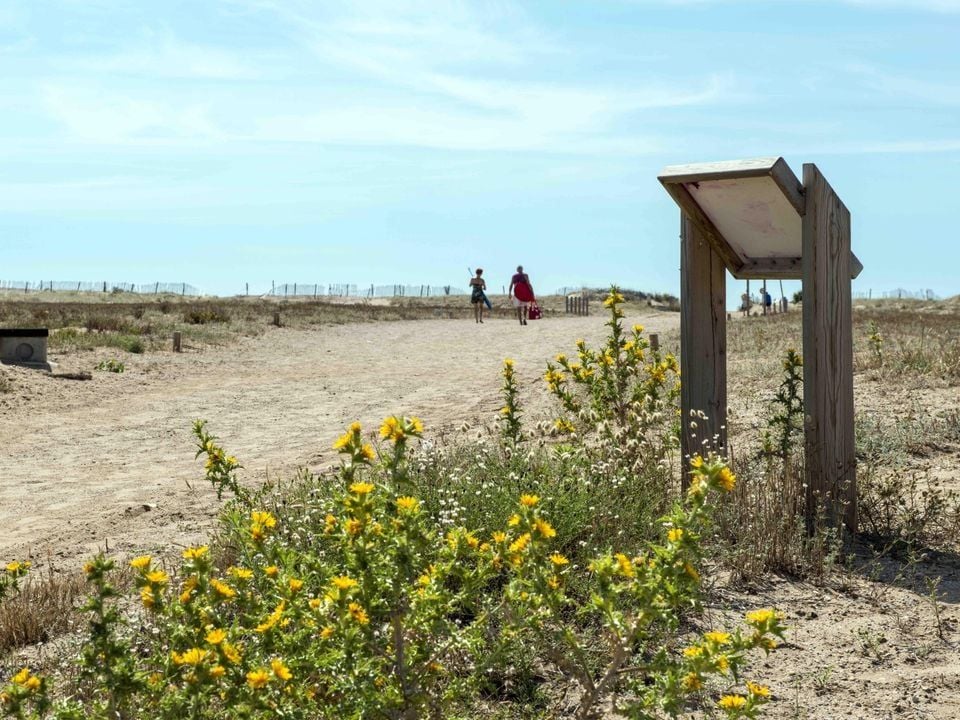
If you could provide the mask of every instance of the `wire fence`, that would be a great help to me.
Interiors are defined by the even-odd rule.
[[[940,299],[939,295],[930,289],[926,289],[914,291],[899,288],[891,291],[881,291],[875,292],[871,289],[866,291],[860,291],[853,293],[853,299],[912,299],[930,301],[935,301]]]
[[[273,285],[265,295],[275,297],[344,297],[367,298],[394,297],[437,297],[469,294],[469,290],[447,285],[407,285],[403,284],[359,286],[355,284],[282,283]]]
[[[185,296],[198,296],[202,294],[199,289],[187,283],[170,283],[156,282],[139,284],[135,283],[100,281],[95,282],[73,281],[41,281],[37,282],[9,280],[0,280],[0,291],[29,293],[40,292],[132,293],[139,294],[173,294]]]

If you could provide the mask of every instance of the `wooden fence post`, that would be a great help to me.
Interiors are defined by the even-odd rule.
[[[851,232],[850,213],[814,164],[803,164],[803,175],[806,209],[802,220],[804,413],[805,441],[806,518],[808,532],[815,532],[818,515],[835,527],[841,518],[852,532],[857,529],[856,465],[854,431],[851,272]]]
[[[726,444],[727,386],[726,359],[726,270],[724,262],[695,224],[681,212],[681,374],[681,444],[684,470],[682,480],[684,489],[690,484],[686,470],[687,457],[703,452],[705,441],[712,448],[715,440],[718,451],[723,452]],[[697,424],[691,429],[691,421]]]
[[[281,323],[280,314],[279,312],[274,312],[273,317],[273,322],[274,326],[279,327],[281,327]]]
[[[178,353],[182,351],[181,349],[182,345],[182,335],[180,331],[175,331],[173,334],[173,351]]]
[[[651,351],[655,352],[659,352],[660,347],[659,342],[659,335],[656,333],[651,333],[649,336],[649,342]]]

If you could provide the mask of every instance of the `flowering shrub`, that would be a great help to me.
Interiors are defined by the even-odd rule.
[[[206,546],[186,548],[176,568],[148,555],[131,559],[138,614],[121,614],[124,601],[109,580],[114,562],[99,555],[84,567],[92,594],[84,608],[90,624],[81,652],[78,686],[52,704],[46,679],[25,667],[7,683],[0,700],[8,718],[340,718],[344,717],[445,718],[474,712],[491,670],[526,652],[552,663],[582,690],[572,714],[582,719],[599,717],[601,703],[613,699],[616,712],[631,719],[675,716],[697,704],[714,703],[731,718],[754,717],[770,693],[758,683],[737,684],[750,649],[772,650],[784,630],[779,615],[770,609],[747,614],[744,630],[714,630],[683,642],[681,617],[698,606],[700,538],[711,520],[710,494],[731,490],[736,478],[720,460],[694,458],[689,494],[663,521],[662,539],[638,551],[602,553],[585,566],[570,561],[555,545],[557,533],[536,494],[521,494],[513,512],[496,529],[481,531],[442,526],[425,513],[410,484],[407,443],[424,429],[417,418],[391,417],[382,423],[379,451],[366,441],[362,426],[353,423],[334,446],[343,456],[337,492],[292,506],[264,507],[265,498],[241,492],[225,511],[219,555]],[[208,478],[218,487],[237,488],[228,457],[198,423]]]
[[[663,355],[650,349],[649,343],[642,337],[644,327],[635,324],[629,333],[623,329],[623,295],[613,286],[603,303],[611,315],[605,326],[610,328],[604,347],[591,350],[582,339],[576,342],[578,360],[574,361],[563,354],[557,355],[554,362],[548,362],[544,380],[564,411],[555,423],[554,429],[559,434],[599,435],[602,449],[617,450],[619,457],[631,470],[636,471],[644,464],[655,464],[662,459],[667,449],[674,446],[678,428],[675,422],[677,400],[679,396],[679,363],[672,354]]]
[[[27,575],[31,566],[29,561],[15,561],[8,562],[0,573],[0,602],[9,594],[18,590],[20,579]]]

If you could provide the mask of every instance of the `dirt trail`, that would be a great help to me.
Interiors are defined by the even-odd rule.
[[[0,557],[69,558],[88,555],[105,545],[122,552],[197,541],[209,530],[218,506],[215,493],[202,482],[200,462],[194,460],[190,421],[204,417],[227,448],[244,462],[247,481],[290,472],[298,465],[318,467],[334,460],[330,442],[355,418],[373,430],[385,415],[402,412],[422,416],[429,432],[492,419],[498,408],[499,371],[503,357],[514,357],[524,389],[534,407],[543,400],[540,379],[544,362],[558,352],[570,352],[578,336],[595,342],[604,336],[603,317],[538,320],[525,327],[505,320],[488,320],[484,325],[444,319],[323,327],[310,331],[277,329],[230,347],[181,354],[125,355],[125,373],[94,372],[92,381],[65,380],[18,368],[5,368],[14,387],[13,393],[0,396],[0,506]],[[59,373],[91,369],[107,352],[52,357]],[[662,333],[678,327],[678,314],[658,313],[627,319]]]

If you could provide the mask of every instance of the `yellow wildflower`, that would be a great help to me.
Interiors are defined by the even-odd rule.
[[[332,584],[337,588],[341,590],[347,590],[358,586],[358,582],[355,580],[347,576],[339,576],[332,579]]]
[[[725,710],[740,710],[744,708],[747,702],[746,698],[740,695],[724,695],[718,702],[719,707]]]
[[[568,564],[569,560],[561,554],[557,553],[553,553],[550,557],[550,560],[552,564],[559,567]]]
[[[368,444],[363,444],[360,450],[360,453],[363,458],[368,461],[372,461],[376,458],[375,452],[372,445]]]
[[[328,639],[333,636],[334,632],[334,628],[330,626],[326,626],[321,629],[320,636],[323,639]]]
[[[702,646],[691,646],[684,649],[683,652],[684,657],[692,659],[696,659],[702,657],[704,652]]]
[[[732,472],[727,467],[723,467],[718,476],[718,481],[725,491],[729,492],[733,490],[736,480],[736,475]]]
[[[264,571],[266,575],[272,578],[277,576],[280,570],[274,565],[264,567]]]
[[[496,543],[501,543],[505,541],[507,536],[504,532],[500,531],[494,531],[491,535],[491,539]]]
[[[226,641],[221,644],[221,649],[225,658],[233,664],[238,664],[241,659],[241,654],[239,648]]]
[[[372,483],[364,482],[358,482],[350,485],[349,490],[352,493],[361,496],[371,493],[374,489],[374,485]]]
[[[626,577],[631,578],[635,577],[636,572],[632,561],[624,553],[619,553],[615,555],[621,574],[622,574]]]
[[[726,645],[730,643],[731,639],[730,633],[718,631],[712,631],[704,634],[704,639],[717,645]]]
[[[360,604],[356,602],[351,602],[348,606],[348,610],[351,616],[358,624],[363,625],[367,624],[369,622],[369,618],[366,612]]]
[[[209,550],[208,546],[199,546],[185,549],[182,554],[183,558],[189,560],[194,560],[203,558],[207,554]]]
[[[311,598],[308,602],[309,607],[315,610],[321,606],[322,602],[319,598]]]
[[[208,651],[201,648],[194,647],[181,654],[174,651],[171,652],[171,659],[177,666],[184,665],[197,666],[203,663],[209,654]]]
[[[148,555],[144,555],[135,558],[130,561],[130,566],[135,569],[139,570],[143,570],[149,567],[152,561],[152,557]]]
[[[263,668],[248,672],[246,676],[246,681],[249,686],[254,689],[259,689],[267,685],[270,680],[270,674]]]
[[[515,540],[509,547],[509,552],[516,554],[522,552],[528,545],[531,539],[530,533],[524,533]]]
[[[140,595],[142,603],[147,609],[154,607],[156,599],[154,595],[153,588],[150,586],[146,586],[140,589]]]
[[[507,524],[512,527],[518,525],[521,519],[518,514],[514,514],[508,519]]]
[[[752,624],[757,625],[764,625],[776,619],[779,619],[779,613],[771,609],[761,609],[748,612],[746,615],[746,619]]]
[[[251,519],[252,523],[263,526],[268,529],[274,528],[276,524],[276,519],[272,514],[266,511],[251,511]]]
[[[253,576],[253,571],[247,568],[237,567],[231,567],[228,571],[230,575],[241,581],[250,580]]]
[[[288,586],[291,592],[297,592],[303,587],[304,581],[300,579],[294,578],[290,578],[288,581]]]
[[[550,539],[556,536],[556,531],[547,521],[537,517],[534,524],[537,530],[544,538]]]
[[[352,518],[347,521],[345,527],[347,534],[352,536],[360,533],[362,529],[362,522],[356,519]]]
[[[333,444],[333,449],[339,451],[343,451],[350,443],[353,437],[351,433],[346,433],[338,438]]]
[[[698,673],[690,672],[682,678],[682,685],[685,690],[690,691],[699,690],[702,686],[702,680]]]
[[[168,581],[168,576],[163,570],[155,570],[146,574],[145,577],[148,582],[155,585],[165,585]]]
[[[421,419],[415,416],[410,418],[410,431],[417,435],[422,434],[423,430],[423,424]]]
[[[729,658],[725,655],[718,655],[715,659],[716,668],[720,673],[724,674],[728,671],[729,667]]]
[[[209,584],[219,596],[225,599],[229,599],[233,598],[237,595],[237,591],[227,584],[218,579],[212,579]]]
[[[217,628],[209,631],[205,636],[205,640],[208,644],[217,645],[223,642],[227,635],[225,630]]]
[[[292,674],[288,667],[279,659],[275,659],[271,661],[271,668],[275,676],[282,681],[287,681],[292,678]]]
[[[536,495],[532,494],[522,494],[519,501],[522,506],[526,507],[531,508],[535,506],[539,503],[540,498]]]
[[[412,497],[405,496],[397,498],[396,502],[398,509],[406,512],[415,513],[419,510],[419,501]]]
[[[746,685],[750,694],[756,697],[768,698],[771,694],[768,687],[750,681],[746,681]]]
[[[214,678],[218,679],[224,676],[226,671],[224,667],[220,665],[214,665],[209,671],[210,676]]]

